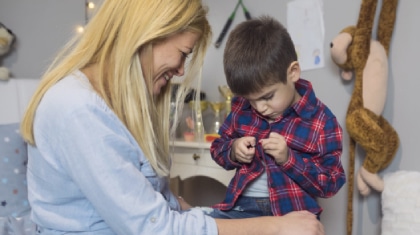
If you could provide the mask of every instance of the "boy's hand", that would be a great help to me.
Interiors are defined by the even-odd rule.
[[[255,153],[255,147],[256,141],[255,137],[247,136],[245,137],[239,138],[235,140],[232,146],[232,148],[230,156],[232,161],[237,161],[241,163],[250,163],[254,157]]]
[[[288,147],[284,137],[278,133],[272,132],[269,134],[269,138],[265,139],[261,139],[259,142],[263,148],[264,152],[272,156],[277,164],[281,164],[286,162],[288,159]]]

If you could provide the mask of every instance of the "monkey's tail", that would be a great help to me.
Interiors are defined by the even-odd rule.
[[[348,181],[347,179],[348,185],[348,192],[347,211],[347,235],[352,235],[353,219],[353,197],[354,185],[355,165],[355,160],[356,142],[351,137],[349,147],[350,150],[349,155],[349,164]]]

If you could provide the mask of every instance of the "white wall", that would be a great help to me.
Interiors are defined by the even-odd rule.
[[[16,0],[0,0],[0,22],[12,30],[16,37],[16,42],[11,52],[4,58],[0,57],[0,66],[7,66],[10,70],[13,77],[37,78],[41,76],[51,62],[54,56],[76,31],[76,26],[85,24],[85,1],[83,0]]]
[[[419,73],[416,69],[419,64],[420,46],[417,42],[420,35],[418,28],[420,1],[410,0],[400,1],[397,13],[397,19],[390,54],[390,75],[388,97],[384,115],[399,133],[401,145],[393,162],[381,175],[399,170],[413,170],[420,171],[420,158],[416,156],[417,146],[420,142],[420,126],[416,121],[418,111],[414,108],[419,97],[418,92],[420,85]],[[39,77],[51,58],[74,31],[74,26],[84,22],[84,0],[78,0],[12,0],[0,0],[0,21],[10,27],[18,36],[19,42],[13,53],[6,58],[1,63],[11,67],[14,77]],[[325,39],[325,56],[326,63],[324,68],[303,72],[302,77],[311,81],[318,96],[329,106],[339,119],[340,123],[344,124],[345,114],[352,90],[352,83],[343,83],[339,77],[338,70],[329,57],[329,41],[344,27],[351,24],[355,24],[358,16],[361,0],[350,1],[346,0],[324,0]],[[354,196],[354,235],[380,235],[381,205],[380,194],[373,194],[363,199],[355,191]],[[327,235],[336,235],[345,234],[346,224],[347,184],[334,198],[321,200],[324,210],[321,219],[325,226]],[[209,99],[216,99],[220,96],[216,86],[225,84],[222,63],[224,44],[218,50],[211,46],[207,55],[203,75],[203,88],[207,93]],[[263,14],[269,14],[286,24],[286,4],[291,1],[267,0],[243,0],[253,17]],[[213,42],[216,40],[227,18],[231,13],[237,1],[233,0],[204,0],[210,8],[209,19],[214,31]],[[348,137],[345,133],[344,143],[343,164],[348,169]],[[239,9],[232,27],[245,19],[242,13]]]

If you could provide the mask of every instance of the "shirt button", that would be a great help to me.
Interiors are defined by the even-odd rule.
[[[150,220],[150,222],[155,223],[157,219],[155,218],[157,217],[151,217]]]

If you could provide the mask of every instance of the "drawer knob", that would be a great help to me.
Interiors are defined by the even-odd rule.
[[[196,160],[200,159],[200,155],[199,155],[195,153],[194,153],[192,157],[193,157],[194,160]]]

